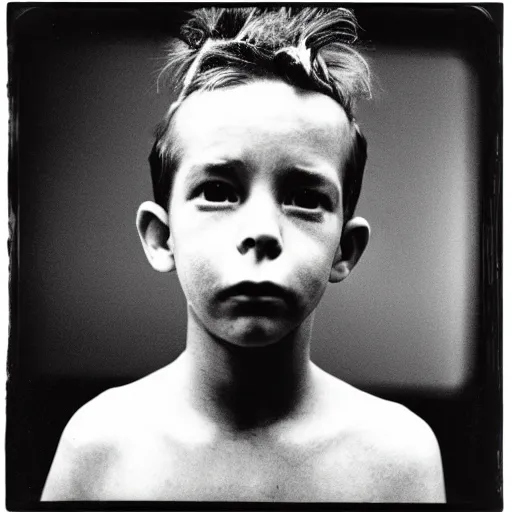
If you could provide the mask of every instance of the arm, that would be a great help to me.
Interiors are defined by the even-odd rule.
[[[394,485],[397,501],[415,503],[446,503],[443,468],[440,450],[436,437],[430,427],[422,420],[403,407],[402,428],[398,429],[399,437],[395,438],[400,440],[397,448],[396,459],[397,465],[395,470]]]
[[[65,430],[61,438],[44,487],[41,499],[43,501],[54,501],[83,500],[87,498],[82,489],[80,473],[80,459],[77,448],[73,444]]]
[[[97,415],[97,409],[92,402],[78,411],[69,422],[62,435],[43,490],[41,501],[69,501],[92,500],[98,499],[97,492],[109,466],[112,450],[109,443],[105,443],[105,433],[101,430],[102,418]]]
[[[417,455],[415,460],[410,461],[408,469],[409,473],[405,479],[406,489],[405,487],[407,501],[414,502],[445,503],[446,501],[443,470],[441,457],[437,441],[432,431],[430,437],[419,442],[427,443],[420,449],[421,453]]]

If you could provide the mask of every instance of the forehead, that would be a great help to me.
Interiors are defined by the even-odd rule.
[[[280,81],[257,81],[232,87],[194,93],[185,100],[175,114],[172,132],[173,142],[181,164],[194,160],[233,158],[261,162],[263,158],[266,164],[294,164],[297,160],[306,165],[324,164],[340,169],[348,153],[351,142],[349,121],[341,106],[328,96],[319,93],[301,90]]]

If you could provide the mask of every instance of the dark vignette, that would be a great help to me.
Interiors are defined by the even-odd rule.
[[[401,402],[427,421],[438,437],[444,460],[448,504],[444,506],[416,506],[417,509],[478,510],[498,510],[502,508],[502,169],[502,62],[503,4],[351,4],[363,29],[364,40],[427,47],[457,47],[473,63],[481,81],[480,103],[482,109],[480,225],[480,273],[477,277],[480,286],[478,365],[472,381],[463,393],[452,398],[382,390],[368,390],[385,398]],[[40,504],[39,498],[60,434],[66,423],[76,409],[106,388],[125,383],[117,379],[97,381],[84,379],[64,380],[34,378],[24,361],[26,347],[19,331],[18,316],[20,300],[18,281],[19,245],[19,210],[18,191],[25,177],[19,165],[19,94],[25,62],[26,45],[39,39],[65,42],[71,37],[93,38],[154,36],[174,33],[188,4],[136,4],[32,4],[10,3],[7,8],[8,22],[10,126],[9,179],[10,329],[8,360],[6,447],[6,503],[9,510],[52,510],[65,509],[118,510],[161,509],[299,509],[338,509],[336,505],[281,504],[149,503],[82,503]],[[411,506],[344,505],[344,509],[364,509],[405,510]]]

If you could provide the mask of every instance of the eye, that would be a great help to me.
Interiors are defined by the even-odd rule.
[[[223,181],[211,181],[205,183],[200,187],[198,195],[208,202],[223,203],[225,202],[234,203],[238,202],[238,196],[233,186]]]
[[[285,205],[289,205],[304,209],[313,210],[326,206],[326,199],[324,195],[317,191],[312,189],[306,188],[300,188],[289,194],[286,198],[284,202]]]

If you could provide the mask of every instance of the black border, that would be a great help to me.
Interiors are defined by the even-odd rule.
[[[414,3],[344,3],[355,10],[365,38],[412,44],[431,45],[450,43],[460,44],[477,66],[481,80],[481,95],[483,135],[480,148],[483,164],[481,173],[480,282],[480,337],[478,345],[478,367],[465,400],[470,401],[477,415],[471,418],[477,433],[474,445],[482,479],[480,493],[475,493],[471,502],[433,506],[428,505],[268,503],[164,502],[102,502],[40,503],[20,492],[31,487],[20,458],[28,460],[23,429],[31,429],[26,407],[41,383],[34,382],[24,366],[17,324],[19,299],[17,283],[18,256],[18,136],[18,77],[24,37],[65,37],[71,30],[77,30],[76,16],[79,11],[83,29],[102,34],[122,30],[125,34],[136,33],[141,27],[160,33],[168,32],[179,20],[179,10],[213,4],[172,4],[174,16],[169,16],[170,5],[165,3],[50,3],[11,3],[7,5],[10,121],[8,189],[9,193],[10,325],[8,360],[6,451],[7,508],[11,510],[150,510],[235,510],[279,509],[410,510],[499,510],[503,509],[502,454],[503,383],[502,378],[502,250],[503,174],[502,163],[503,101],[502,66],[503,3],[469,4],[450,3],[436,4]],[[318,3],[330,7],[333,3]],[[296,7],[309,3],[292,4]],[[232,3],[223,5],[248,5]]]

